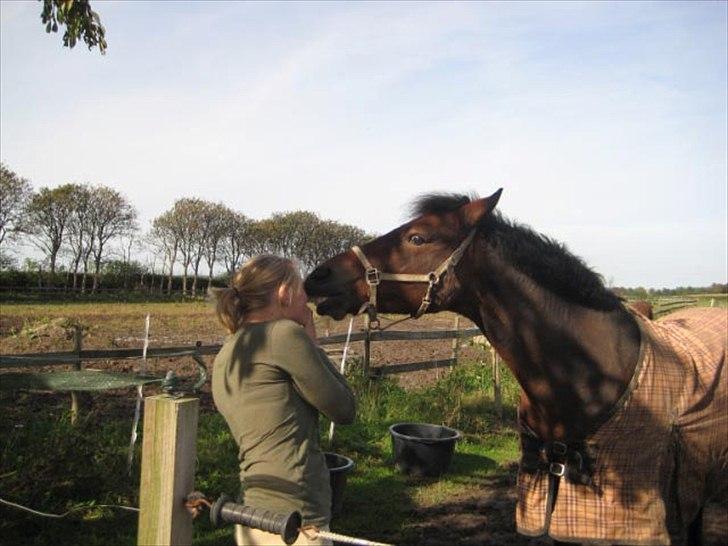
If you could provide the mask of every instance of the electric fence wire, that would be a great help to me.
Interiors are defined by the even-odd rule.
[[[121,505],[105,504],[96,504],[88,506],[81,506],[73,508],[61,514],[54,514],[38,511],[16,503],[0,498],[0,503],[7,506],[39,516],[56,519],[61,519],[73,513],[78,512],[91,510],[97,508],[115,508],[135,512],[139,512],[139,508]]]

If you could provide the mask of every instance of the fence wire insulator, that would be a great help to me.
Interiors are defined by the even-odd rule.
[[[212,509],[212,502],[206,498],[204,494],[196,490],[188,495],[185,500],[185,507],[194,519],[202,513],[206,509]]]

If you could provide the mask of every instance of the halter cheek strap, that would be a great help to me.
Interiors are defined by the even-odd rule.
[[[476,233],[474,228],[451,255],[433,271],[426,274],[392,273],[381,272],[371,264],[361,249],[357,245],[351,248],[363,266],[365,271],[364,277],[369,289],[369,301],[362,306],[360,312],[366,309],[370,314],[371,322],[377,324],[372,328],[378,328],[378,321],[376,317],[377,288],[381,281],[412,282],[427,282],[428,286],[419,308],[412,318],[419,318],[425,313],[431,304],[434,287],[440,283],[442,275],[453,270],[460,260]]]

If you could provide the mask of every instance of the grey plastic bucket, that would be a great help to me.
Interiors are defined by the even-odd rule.
[[[340,514],[343,506],[343,496],[348,474],[354,467],[354,463],[352,459],[335,453],[325,452],[324,454],[329,471],[332,496],[332,503],[331,510],[332,516]]]
[[[395,467],[401,472],[416,476],[439,476],[447,470],[451,462],[457,440],[461,438],[460,432],[456,430],[445,426],[421,423],[398,423],[389,427],[392,440]]]

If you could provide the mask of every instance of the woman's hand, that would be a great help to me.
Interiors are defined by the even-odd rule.
[[[305,308],[303,326],[306,332],[315,344],[318,344],[317,336],[314,323],[312,310],[306,306]]]
[[[288,304],[283,307],[283,313],[285,317],[293,320],[303,326],[306,332],[315,344],[318,344],[312,312],[307,303],[308,299],[301,285],[297,290],[289,295],[288,301],[284,300]]]

